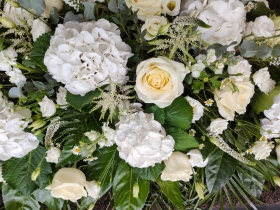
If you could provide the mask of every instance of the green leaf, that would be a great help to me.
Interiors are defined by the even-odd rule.
[[[160,186],[161,190],[163,193],[168,199],[171,203],[177,207],[177,209],[184,209],[184,207],[182,203],[182,196],[180,190],[179,183],[177,182],[168,181],[164,181],[159,178],[158,178],[156,182]]]
[[[2,189],[2,194],[5,207],[5,210],[40,210],[40,206],[38,202],[32,197],[25,197],[21,195],[15,190],[14,190],[7,185],[3,184]]]
[[[227,46],[217,43],[214,44],[209,46],[207,49],[213,49],[215,50],[215,54],[217,58],[218,57],[222,56],[224,52],[226,52],[228,46]]]
[[[140,178],[146,180],[156,181],[156,180],[162,171],[164,167],[164,164],[162,163],[156,163],[154,167],[140,168],[133,168],[133,173],[139,177]]]
[[[99,150],[96,150],[93,154],[94,157],[99,158],[89,163],[87,168],[86,171],[86,176],[88,181],[94,180],[101,183],[101,188],[100,197],[102,196],[111,188],[114,174],[117,166],[118,165],[116,161],[117,159],[118,161],[118,153],[115,145],[114,145],[110,147],[105,147]]]
[[[33,194],[37,201],[44,204],[48,207],[48,209],[54,210],[58,210],[62,209],[64,202],[64,200],[62,199],[55,198],[51,195],[51,191],[46,189],[37,189],[37,190],[33,192]]]
[[[121,161],[118,166],[115,177],[114,176],[113,186],[113,190],[114,202],[116,210],[133,210],[142,209],[145,203],[149,193],[150,183],[149,181],[140,179],[136,176],[133,174],[132,169],[125,161]],[[133,197],[133,189],[136,183],[139,187],[139,192],[137,197]]]
[[[33,45],[33,47],[31,53],[29,54],[29,58],[32,60],[40,67],[46,72],[48,71],[46,66],[45,65],[43,61],[44,61],[44,57],[47,50],[49,48],[51,36],[52,36],[53,32],[49,32],[44,34],[38,38],[37,39]]]
[[[274,14],[277,15],[275,11],[272,10],[265,6],[264,2],[256,2],[255,0],[254,4],[254,6],[255,4],[254,9],[253,9],[249,12],[247,12],[246,17],[247,22],[252,21],[254,21],[257,17],[264,16],[264,15],[270,17],[268,16],[273,16]]]
[[[22,158],[12,158],[8,160],[3,163],[3,177],[10,186],[20,192],[26,197],[32,194],[32,193],[37,187],[37,185],[41,187],[47,182],[48,174],[52,172],[51,170],[50,163],[46,162],[45,155],[46,151],[44,147],[39,146],[34,150],[27,155]],[[35,182],[31,180],[31,175],[40,163],[41,163],[40,169],[40,173]]]
[[[165,127],[167,135],[171,135],[174,139],[175,140],[175,144],[174,149],[179,151],[186,152],[187,150],[194,149],[199,147],[199,144],[192,135],[189,134],[185,131],[177,127]]]
[[[58,162],[56,166],[58,166],[72,164],[82,159],[82,156],[73,154],[73,151],[72,151],[75,145],[76,145],[74,140],[68,140],[64,145],[60,156]]]
[[[98,97],[101,93],[100,91],[96,89],[97,90],[86,93],[84,96],[79,95],[75,95],[67,91],[66,100],[71,106],[80,111],[83,106],[83,105],[88,104],[94,99],[92,98]]]
[[[189,128],[192,121],[193,115],[193,109],[185,98],[181,97],[178,97],[173,101],[171,105],[165,108],[164,107],[165,119],[165,124],[168,125],[177,127],[181,128],[185,130]]]
[[[34,9],[32,10],[36,11],[37,15],[41,15],[43,12],[45,8],[45,1],[43,0],[18,0],[17,3],[18,1],[21,5],[23,7],[28,10],[30,9]]]
[[[123,12],[124,8],[125,0],[110,0],[108,4],[108,9],[113,12],[116,13],[121,13],[122,10]]]
[[[213,193],[216,192],[224,186],[230,179],[234,173],[237,165],[238,161],[226,153],[218,149],[215,149],[208,157],[209,160],[205,168],[206,180],[207,188],[209,191],[209,193]]]
[[[280,83],[277,83],[274,89],[270,92],[267,95],[259,90],[260,89],[255,90],[255,93],[252,99],[251,100],[251,104],[254,111],[258,114],[263,111],[268,109],[272,106],[273,102],[273,98],[278,94],[279,94],[280,90]]]
[[[93,20],[95,19],[94,12],[94,4],[91,2],[85,2],[83,3],[84,7],[84,14],[85,20]]]
[[[273,47],[271,55],[274,57],[280,57],[280,44],[278,44]]]
[[[79,209],[79,210],[90,209],[89,207],[92,205],[94,206],[97,200],[98,199],[93,199],[93,198],[89,196],[87,197],[82,197],[81,200],[81,205]]]
[[[72,11],[68,11],[65,16],[64,19],[64,23],[68,22],[69,21],[73,21],[82,22],[83,20],[83,15],[81,14],[75,15]]]
[[[156,105],[152,105],[154,106],[151,106],[145,109],[145,113],[153,113],[154,115],[154,119],[160,123],[160,124],[164,124],[165,119],[164,114],[164,113],[163,109],[160,108]]]
[[[58,9],[56,7],[52,7],[52,10],[50,14],[50,18],[52,22],[52,24],[58,24],[59,20],[59,16]]]
[[[248,40],[245,41],[240,45],[239,49],[241,53],[241,57],[242,56],[247,58],[255,56],[257,54],[259,47],[255,42]]]
[[[267,58],[271,56],[272,48],[267,45],[268,44],[262,43],[259,47],[259,48],[256,55],[257,58],[263,58],[263,59]]]

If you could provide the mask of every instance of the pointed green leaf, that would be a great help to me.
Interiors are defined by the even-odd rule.
[[[153,113],[154,115],[154,119],[160,123],[160,124],[164,124],[165,119],[164,117],[164,113],[163,109],[162,109],[155,105],[151,106],[145,109],[145,113]]]
[[[156,182],[160,187],[163,193],[168,199],[171,203],[177,207],[177,209],[184,209],[184,207],[182,203],[182,196],[180,190],[180,188],[178,182],[166,181],[164,181],[159,178],[158,178]]]
[[[193,115],[193,109],[185,98],[181,97],[178,97],[173,101],[171,105],[165,108],[164,107],[165,119],[165,124],[168,125],[181,128],[185,130],[189,128],[192,121]]]
[[[2,187],[2,194],[5,207],[5,210],[39,210],[40,208],[39,202],[35,200],[32,196],[28,197],[25,197],[21,195],[17,191],[12,189],[12,188],[7,185],[4,184]]]
[[[133,168],[133,173],[139,177],[140,178],[146,180],[156,181],[156,180],[162,171],[164,167],[164,164],[162,163],[158,163],[157,165],[156,163],[154,167],[140,168]]]
[[[175,144],[174,149],[179,151],[186,152],[187,150],[194,149],[199,147],[199,144],[192,135],[189,134],[185,131],[177,127],[165,127],[165,128],[167,135],[171,135],[174,139],[175,140]]]
[[[118,166],[115,177],[114,176],[113,186],[113,190],[114,202],[116,210],[139,210],[143,208],[149,193],[150,183],[149,181],[140,179],[135,175],[133,174],[132,169],[125,161],[121,161]],[[134,195],[136,190],[133,189],[138,183],[139,189],[138,195]]]
[[[47,209],[56,210],[61,210],[63,208],[64,200],[62,199],[55,198],[51,195],[51,191],[46,189],[37,189],[37,190],[33,192],[33,194],[37,201],[44,204],[49,208]]]
[[[41,186],[46,183],[48,175],[51,171],[50,163],[46,162],[45,155],[46,151],[44,147],[39,146],[34,150],[27,155],[22,158],[12,158],[8,160],[3,163],[3,177],[9,185],[27,197],[38,187],[36,186]],[[41,162],[40,173],[35,182],[31,180],[31,175]]]
[[[226,153],[218,149],[216,149],[208,156],[209,160],[205,168],[206,180],[207,188],[209,191],[209,193],[212,193],[216,192],[222,188],[230,179],[234,173],[238,162],[237,160]]]
[[[111,188],[114,174],[117,166],[118,154],[116,147],[116,145],[114,145],[110,147],[105,147],[94,152],[93,156],[97,158],[97,159],[89,163],[87,168],[86,171],[86,176],[88,181],[90,181],[94,180],[101,183],[101,189],[100,196],[102,196]]]

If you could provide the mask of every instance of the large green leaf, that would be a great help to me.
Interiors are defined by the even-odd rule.
[[[274,89],[266,95],[266,94],[262,92],[258,89],[256,90],[254,95],[252,99],[251,98],[251,103],[252,107],[255,111],[258,114],[263,111],[268,109],[272,106],[273,102],[273,97],[280,93],[280,83],[277,83]]]
[[[177,97],[172,103],[172,104],[164,109],[165,115],[165,124],[181,128],[185,130],[189,128],[192,121],[193,115],[193,109],[185,98],[181,97]]]
[[[44,57],[47,50],[49,48],[51,36],[52,36],[53,32],[49,32],[44,34],[38,38],[37,39],[33,45],[33,47],[31,53],[29,54],[29,58],[32,60],[46,72],[48,71],[46,66],[45,65],[43,61],[44,61]]]
[[[150,183],[149,181],[140,179],[135,175],[133,174],[132,169],[125,161],[121,161],[118,166],[115,177],[114,176],[113,187],[114,202],[116,210],[133,210],[142,209],[145,203],[149,193]],[[138,195],[134,196],[133,188],[135,187],[136,189],[137,183],[139,187],[139,191]]]
[[[164,167],[164,164],[162,163],[158,163],[157,165],[156,163],[154,167],[140,168],[133,168],[133,173],[137,175],[140,178],[146,180],[156,181],[159,175],[162,171]]]
[[[50,165],[50,163],[46,162],[45,157],[46,150],[43,147],[39,146],[34,150],[27,155],[22,158],[12,158],[7,161],[3,162],[3,177],[9,185],[27,197],[32,194],[32,192],[38,187],[36,186],[41,186],[46,183],[48,178],[48,174],[52,172]],[[31,175],[40,163],[41,164],[40,169],[40,173],[35,182],[31,180]]]
[[[94,180],[100,182],[102,187],[101,188],[100,196],[102,196],[111,188],[114,174],[117,166],[118,153],[115,145],[114,145],[110,147],[105,147],[101,149],[94,152],[93,155],[94,157],[98,158],[98,159],[91,162],[88,166],[86,170],[86,176],[88,181]]]
[[[206,180],[207,187],[209,191],[209,193],[213,193],[217,191],[223,187],[229,180],[232,176],[235,171],[238,161],[234,158],[229,155],[218,149],[216,149],[208,156],[209,160],[205,168]]]
[[[155,105],[151,106],[145,109],[145,113],[153,113],[154,115],[154,119],[159,122],[159,123],[164,124],[165,119],[164,114],[164,113],[163,109],[162,109]]]
[[[83,106],[83,105],[88,104],[93,100],[93,98],[100,96],[101,92],[100,91],[96,89],[97,90],[86,93],[84,96],[79,95],[75,95],[67,91],[66,100],[71,106],[80,111]]]
[[[3,184],[2,189],[2,194],[5,207],[5,210],[39,210],[40,208],[40,206],[38,202],[32,197],[25,197],[21,195],[15,190],[14,190],[7,185]]]
[[[172,136],[174,138],[175,142],[175,144],[174,149],[179,151],[186,152],[186,151],[191,149],[198,148],[199,146],[199,144],[192,135],[189,134],[185,131],[177,127],[165,127],[166,131],[167,134]]]
[[[51,195],[50,190],[42,189],[37,189],[37,190],[33,192],[33,194],[37,201],[44,204],[49,208],[47,209],[56,210],[61,210],[63,206],[64,202],[64,200],[62,199],[55,198]]]
[[[166,181],[164,181],[159,178],[158,178],[156,182],[160,187],[163,193],[168,199],[171,203],[177,207],[177,209],[184,209],[184,207],[182,203],[182,196],[180,190],[180,188],[178,182]]]

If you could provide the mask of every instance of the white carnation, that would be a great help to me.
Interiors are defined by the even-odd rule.
[[[259,70],[253,75],[253,79],[254,83],[258,86],[260,90],[266,94],[267,94],[273,89],[274,89],[276,82],[270,78],[270,73],[269,75],[268,67],[266,67]]]
[[[115,141],[118,147],[117,148],[119,152],[120,157],[134,167],[143,168],[156,165],[155,164],[167,159],[171,154],[174,148],[175,141],[171,136],[167,136],[163,128],[160,123],[154,120],[153,114],[147,114],[140,111],[127,116],[123,116],[120,121],[117,125]]]
[[[188,160],[192,167],[199,167],[201,168],[206,166],[208,162],[208,158],[206,158],[203,162],[203,158],[201,153],[200,150],[196,149],[193,149],[191,150],[186,154],[190,156],[189,160]]]
[[[50,46],[45,55],[44,62],[47,67],[49,72],[55,80],[64,84],[66,89],[73,94],[79,94],[83,96],[88,92],[94,90],[98,87],[108,84],[110,80],[115,83],[125,83],[127,78],[126,75],[127,72],[126,65],[128,58],[132,56],[131,49],[128,45],[123,42],[120,36],[120,31],[118,30],[116,25],[104,19],[99,19],[98,21],[94,21],[81,23],[69,21],[63,25],[59,24],[55,31],[55,33],[50,42]]]
[[[237,76],[230,76],[230,78],[234,78],[236,82],[237,81],[241,82],[244,81],[249,81],[251,72],[251,66],[248,61],[244,59],[238,62],[233,66],[229,65],[228,68],[228,73],[232,75],[233,74]]]
[[[252,153],[255,155],[255,159],[258,160],[267,159],[265,158],[269,157],[270,153],[272,150],[271,146],[268,143],[268,141],[263,141],[259,140],[261,141],[257,141],[253,144],[255,145],[250,149],[252,149]]]
[[[66,98],[67,90],[64,88],[60,86],[58,90],[57,95],[56,103],[60,105],[64,108],[66,104],[67,105],[68,104],[66,100]]]
[[[203,116],[204,112],[204,107],[199,101],[192,98],[188,96],[184,98],[189,102],[189,104],[192,106],[193,110],[193,116],[192,123],[193,123],[198,120]]]
[[[25,83],[26,81],[26,77],[23,75],[21,70],[17,68],[12,68],[14,69],[4,72],[9,76],[10,76],[9,82],[10,80],[10,82],[15,84],[17,85],[21,82]]]
[[[223,119],[219,118],[216,119],[212,121],[207,129],[208,131],[209,129],[209,132],[217,134],[222,134],[222,132],[226,129],[227,129],[228,124],[228,120]]]

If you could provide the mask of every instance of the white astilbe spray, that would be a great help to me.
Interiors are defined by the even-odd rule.
[[[141,111],[128,115],[122,116],[119,122],[116,127],[116,135],[115,140],[120,157],[133,167],[143,168],[153,166],[157,163],[159,163],[164,160],[168,159],[174,149],[174,140],[172,136],[166,136],[165,130],[163,128],[160,123],[154,120],[154,115],[145,113]]]

